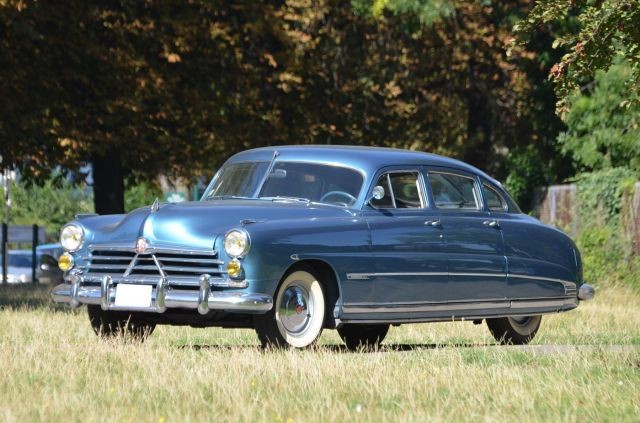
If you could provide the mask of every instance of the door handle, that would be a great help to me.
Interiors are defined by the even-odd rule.
[[[438,227],[438,228],[442,226],[441,223],[440,219],[437,219],[433,220],[429,220],[425,221],[424,225],[427,226]]]
[[[500,225],[498,221],[496,220],[486,220],[482,222],[484,223],[483,224],[490,227],[498,229],[500,228]]]

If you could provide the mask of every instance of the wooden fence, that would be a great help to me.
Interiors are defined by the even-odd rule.
[[[580,223],[576,217],[576,184],[556,185],[537,189],[534,196],[534,215],[544,222],[559,227],[575,236],[580,229]],[[623,200],[622,221],[623,232],[621,235],[629,238],[635,254],[640,254],[640,182],[636,182],[633,194]]]

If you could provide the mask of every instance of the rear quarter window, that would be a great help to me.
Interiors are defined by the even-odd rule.
[[[483,192],[484,196],[487,206],[490,211],[501,211],[503,212],[508,211],[509,208],[506,200],[497,190],[486,183],[483,183]]]

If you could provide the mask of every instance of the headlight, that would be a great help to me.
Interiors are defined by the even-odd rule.
[[[81,226],[74,224],[69,224],[64,226],[61,232],[60,242],[62,246],[65,250],[73,252],[78,250],[82,245],[84,238],[84,231]]]
[[[225,235],[224,242],[224,247],[226,252],[230,257],[234,258],[238,258],[246,255],[249,250],[250,245],[250,241],[248,233],[242,229],[235,229],[230,231]]]

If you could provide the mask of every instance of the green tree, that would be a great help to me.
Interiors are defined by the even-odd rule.
[[[569,109],[571,98],[579,89],[593,80],[596,70],[607,70],[619,55],[623,55],[630,67],[627,82],[627,99],[637,102],[640,98],[640,0],[605,0],[601,1],[581,0],[539,0],[527,17],[517,24],[514,29],[519,38],[520,43],[526,43],[531,35],[541,28],[551,25],[558,25],[573,20],[577,20],[577,29],[558,33],[554,45],[568,50],[561,60],[551,69],[550,77],[555,83],[558,96],[557,111],[564,116]]]
[[[45,228],[49,240],[56,240],[62,226],[79,213],[93,213],[92,197],[86,193],[91,189],[85,186],[75,186],[63,179],[52,178],[47,180],[40,186],[21,182],[13,183],[11,187],[11,207],[10,220],[11,224],[26,225],[36,224]],[[4,217],[4,202],[1,203],[0,210]]]
[[[621,167],[640,173],[640,103],[624,105],[629,95],[627,82],[632,71],[628,65],[623,62],[612,66],[608,71],[597,71],[594,82],[581,93],[571,99],[572,107],[567,116],[567,131],[560,134],[558,140],[564,153],[572,157],[579,171],[591,171]]]

